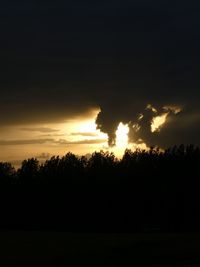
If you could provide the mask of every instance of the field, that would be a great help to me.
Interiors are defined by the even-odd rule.
[[[143,234],[79,234],[59,232],[9,231],[7,232],[0,232],[0,266],[88,266],[198,266],[200,263],[200,234],[151,234],[147,233]]]

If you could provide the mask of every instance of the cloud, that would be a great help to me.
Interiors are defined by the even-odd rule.
[[[66,134],[58,134],[55,133],[51,134],[42,134],[37,137],[42,137],[44,138],[47,137],[45,138],[50,137],[55,137],[53,138],[58,137],[66,136]]]
[[[0,140],[0,146],[4,146],[25,145],[43,144],[48,143],[54,142],[54,139],[26,139],[24,140]]]
[[[45,160],[50,158],[51,156],[51,154],[50,153],[46,153],[44,152],[36,156],[37,159]]]
[[[69,134],[72,136],[76,136],[91,137],[96,137],[99,135],[97,133],[87,132],[75,132],[77,133],[73,133]]]
[[[108,140],[104,139],[96,139],[88,140],[88,139],[77,141],[71,141],[64,139],[57,140],[53,139],[27,139],[23,140],[0,140],[0,146],[7,146],[24,145],[30,145],[43,144],[47,143],[61,145],[82,145],[99,144],[104,143]]]
[[[37,127],[39,128],[35,127],[37,128],[31,127],[27,128],[21,128],[22,131],[34,132],[49,133],[59,132],[59,130],[45,127]]]
[[[106,140],[108,139],[94,139],[90,140],[92,139],[88,140],[88,139],[77,141],[68,141],[64,139],[59,139],[61,140],[54,142],[61,145],[89,145],[98,144],[102,144],[108,141]]]
[[[192,119],[194,114],[200,114],[200,81],[199,77],[200,59],[200,18],[199,14],[200,2],[195,0],[188,1],[184,0],[162,1],[154,0],[128,1],[83,1],[58,1],[53,4],[40,1],[35,4],[24,3],[16,4],[4,3],[1,10],[4,28],[0,37],[1,74],[0,85],[1,89],[0,100],[0,126],[49,122],[53,123],[66,121],[70,118],[81,116],[86,116],[94,109],[102,109],[96,120],[98,129],[109,134],[109,144],[114,145],[116,136],[115,132],[120,122],[136,124],[139,114],[144,113],[145,117],[140,123],[142,129],[136,133],[130,131],[130,139],[138,139],[138,135],[148,143],[158,143],[162,145],[183,141],[200,143],[196,133],[200,131],[200,124]],[[150,110],[145,110],[148,104],[153,105],[160,115],[164,107],[183,107],[182,114],[172,114],[168,116],[166,124],[159,133],[152,134],[150,130],[152,115]],[[194,124],[182,123],[183,116],[191,118]],[[26,15],[26,23],[21,22]]]

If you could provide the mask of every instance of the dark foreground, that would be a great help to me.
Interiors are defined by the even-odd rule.
[[[96,152],[88,159],[84,157],[78,157],[70,153],[62,157],[53,157],[41,165],[36,159],[28,159],[23,162],[21,168],[17,171],[8,163],[0,163],[0,229],[15,230],[43,230],[68,232],[135,233],[142,233],[149,229],[159,229],[159,233],[168,232],[200,232],[200,174],[199,170],[200,162],[200,148],[192,145],[187,146],[181,145],[163,151],[153,148],[148,151],[135,150],[137,151],[126,150],[122,160],[117,160],[111,152]]]
[[[0,266],[90,266],[177,266],[200,266],[200,234],[151,234],[147,233],[143,234],[76,234],[60,232],[49,232],[9,231],[0,233]]]

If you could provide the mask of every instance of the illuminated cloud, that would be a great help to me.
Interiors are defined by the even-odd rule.
[[[134,124],[133,123],[132,128],[133,128],[135,132],[140,132],[138,131],[142,128],[141,127],[138,123]],[[143,120],[143,116],[140,120],[139,118],[139,122],[142,118]]]
[[[161,128],[164,126],[167,121],[167,119],[170,114],[171,113],[176,115],[180,113],[182,110],[182,108],[178,106],[174,106],[170,105],[168,106],[164,106],[163,108],[164,112],[165,110],[166,112],[160,115],[153,117],[151,126],[151,130],[153,133],[156,132],[160,132]]]
[[[153,113],[157,113],[158,112],[157,109],[150,104],[148,104],[146,108],[148,111],[148,109],[152,111]]]
[[[179,114],[182,110],[182,108],[178,106],[172,106],[168,105],[170,106],[164,106],[163,109],[167,111],[170,111],[175,114]]]
[[[165,123],[166,123],[168,115],[169,115],[169,113],[165,113],[159,116],[157,116],[152,119],[151,130],[153,132],[159,132]]]
[[[102,111],[98,114],[96,122],[97,124],[97,128],[101,130],[102,132],[107,133],[109,137],[108,142],[109,147],[113,147],[117,146],[117,131],[119,126],[125,125],[129,128],[128,135],[129,139],[128,144],[134,146],[140,144],[140,140],[143,140],[143,142],[147,147],[157,143],[156,139],[159,137],[156,133],[160,133],[162,128],[165,127],[164,131],[168,125],[168,121],[174,119],[179,115],[182,110],[181,106],[175,105],[171,105],[157,106],[149,104],[138,110],[138,111],[136,116],[132,116],[132,118],[122,112],[122,115],[119,113],[116,118],[113,119],[112,124],[109,118],[109,115],[106,119],[106,114]],[[124,117],[124,120],[118,122],[117,119],[122,117]]]

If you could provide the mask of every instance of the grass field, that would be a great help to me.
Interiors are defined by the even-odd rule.
[[[72,266],[161,266],[198,266],[200,263],[200,234],[111,234],[80,234],[57,232],[7,231],[9,232],[0,232],[0,266]]]

